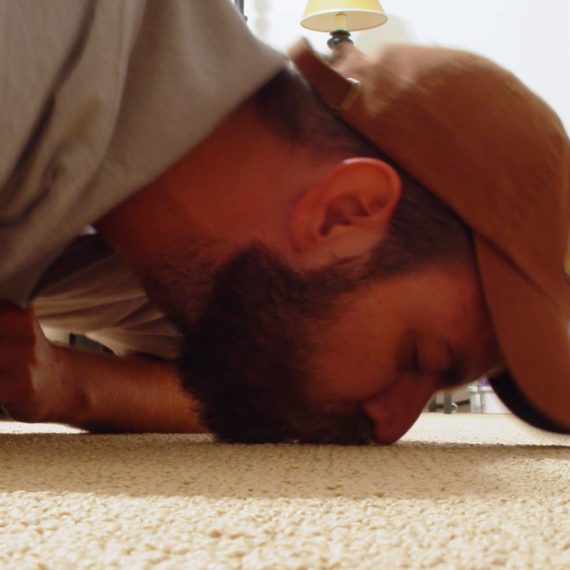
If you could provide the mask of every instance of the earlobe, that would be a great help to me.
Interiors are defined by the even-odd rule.
[[[307,192],[297,206],[291,225],[291,236],[294,248],[298,251],[322,250],[335,258],[362,254],[380,240],[386,231],[400,197],[401,191],[400,177],[391,166],[380,160],[368,158],[356,158],[343,161],[325,178]]]

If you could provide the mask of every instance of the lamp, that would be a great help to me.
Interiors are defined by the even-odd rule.
[[[245,19],[247,22],[247,17],[245,16],[244,7],[244,0],[234,0],[234,2],[237,8]]]
[[[340,43],[345,41],[352,42],[349,31],[356,31],[368,29],[383,25],[388,20],[378,0],[309,0],[300,24],[305,28],[316,31],[331,32],[331,37],[328,42],[328,46],[333,49]]]

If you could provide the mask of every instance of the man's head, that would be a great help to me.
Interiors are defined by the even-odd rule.
[[[186,388],[204,402],[204,421],[225,440],[366,442],[371,437],[385,443],[397,440],[411,425],[435,389],[469,381],[503,364],[478,269],[482,260],[481,228],[471,220],[497,217],[479,196],[478,180],[487,182],[484,196],[505,213],[504,196],[513,180],[512,150],[499,146],[495,150],[505,161],[505,171],[484,177],[486,145],[494,146],[484,102],[498,125],[501,116],[486,98],[482,103],[461,84],[462,60],[454,55],[441,74],[424,47],[410,59],[407,48],[394,48],[376,86],[376,63],[356,61],[355,72],[364,74],[362,94],[307,50],[295,61],[322,98],[319,102],[300,78],[285,71],[239,109],[203,143],[136,198],[120,221],[133,225],[122,252],[133,258],[153,299],[169,314],[186,337],[186,350],[180,364]],[[458,132],[459,124],[474,121],[461,116],[456,91],[467,105],[465,113],[478,109],[475,143]],[[506,227],[517,225],[528,207],[512,194],[517,208],[503,218]],[[365,74],[372,67],[375,75],[368,90]],[[346,125],[344,120],[373,141],[372,145]],[[446,95],[450,97],[452,117],[446,117]],[[147,225],[150,238],[137,243]],[[424,65],[438,72],[421,74]],[[343,121],[329,111],[333,106]],[[447,149],[447,155],[430,147]]]
[[[411,173],[454,210],[470,226],[483,290],[507,370],[490,380],[495,390],[512,411],[533,425],[552,431],[570,434],[570,346],[567,327],[570,316],[570,253],[567,246],[570,229],[570,141],[557,115],[513,75],[483,57],[456,50],[405,45],[386,46],[370,57],[345,44],[332,67],[315,55],[305,42],[299,42],[289,53],[325,105]]]
[[[285,70],[258,93],[255,105],[261,121],[292,147],[303,146],[316,162],[334,155],[341,160],[331,173],[299,198],[291,215],[290,238],[299,257],[316,266],[309,270],[295,269],[278,253],[257,242],[238,252],[216,270],[210,298],[198,322],[181,325],[185,338],[185,353],[181,365],[186,387],[204,403],[204,421],[225,440],[254,441],[310,440],[355,443],[369,440],[394,441],[411,425],[434,390],[476,377],[493,355],[492,338],[473,263],[472,245],[468,229],[443,203],[324,109],[298,75]],[[398,398],[390,395],[397,384]]]

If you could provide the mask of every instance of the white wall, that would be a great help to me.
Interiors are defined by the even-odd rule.
[[[470,0],[380,0],[389,17],[388,23],[380,28],[354,34],[355,43],[364,51],[372,51],[383,42],[398,41],[446,45],[475,51],[489,57],[515,73],[532,89],[547,101],[557,111],[570,133],[570,0]],[[299,36],[305,35],[319,51],[326,52],[327,34],[307,31],[299,25],[307,0],[245,0],[245,7],[251,29],[260,37],[282,51]]]

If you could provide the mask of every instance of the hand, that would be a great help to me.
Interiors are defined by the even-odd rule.
[[[42,421],[49,412],[53,402],[58,398],[61,365],[57,347],[49,342],[44,335],[31,308],[23,309],[8,301],[0,301],[0,404],[11,418],[19,421],[36,422]]]
[[[22,309],[12,303],[0,300],[0,404],[14,420],[29,422],[57,422],[91,430],[117,432],[160,432],[201,433],[209,431],[201,424],[199,403],[182,390],[174,363],[141,357],[119,357],[112,355],[79,350],[50,343],[45,337],[38,324],[32,309]]]

